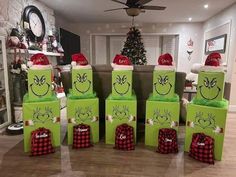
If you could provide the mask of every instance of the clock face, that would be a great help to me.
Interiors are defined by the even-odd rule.
[[[29,17],[29,22],[31,30],[36,37],[40,37],[41,36],[43,31],[42,30],[42,23],[39,17],[36,13],[31,13]]]
[[[25,7],[24,11],[22,15],[23,23],[24,21],[23,26],[26,30],[27,34],[27,38],[28,36],[30,40],[32,42],[40,42],[44,39],[45,33],[45,24],[44,19],[40,11],[37,7],[33,6],[30,5],[30,6]]]

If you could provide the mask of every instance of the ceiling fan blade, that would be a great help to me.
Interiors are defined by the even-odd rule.
[[[112,0],[110,1],[116,2],[121,4],[126,5],[126,3],[116,0]]]
[[[152,1],[153,0],[138,0],[140,1],[136,2],[137,3],[135,4],[144,5]]]
[[[124,9],[126,8],[117,8],[113,9],[106,10],[103,12],[106,12],[118,10]]]
[[[150,10],[164,10],[167,8],[163,6],[142,6],[141,9]]]

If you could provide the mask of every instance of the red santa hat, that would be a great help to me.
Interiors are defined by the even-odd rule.
[[[157,62],[159,63],[155,66],[155,70],[175,70],[175,64],[174,64],[172,56],[168,53],[164,54],[160,56],[159,57]]]
[[[221,57],[220,53],[216,52],[212,52],[214,53],[209,54],[206,59],[205,64],[205,66],[202,66],[200,69],[200,71],[205,71],[220,72],[224,71],[224,69],[221,64],[222,63],[221,58]]]
[[[71,64],[73,69],[91,69],[91,64],[90,66],[85,56],[81,53],[76,53],[78,54],[73,54],[72,56],[72,60]]]
[[[133,66],[131,62],[128,57],[125,56],[120,54],[117,54],[114,59],[113,62],[114,63],[111,63],[112,68],[113,66],[113,70],[133,70]]]
[[[51,69],[52,67],[47,57],[47,56],[42,53],[36,53],[38,54],[34,54],[30,59],[30,61],[28,61],[27,65],[32,69]]]

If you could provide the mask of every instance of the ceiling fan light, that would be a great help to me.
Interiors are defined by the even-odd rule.
[[[141,13],[141,9],[137,8],[127,8],[126,11],[127,15],[132,16],[137,16]]]

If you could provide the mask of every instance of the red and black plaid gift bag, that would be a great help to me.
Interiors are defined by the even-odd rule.
[[[87,148],[92,146],[90,140],[90,126],[85,124],[80,124],[73,127],[73,148],[77,149],[80,148]]]
[[[124,124],[117,126],[115,136],[115,147],[113,148],[121,150],[125,150],[130,151],[128,150],[133,150],[135,149],[134,140],[134,131],[133,127],[128,125],[129,124]]]
[[[177,153],[178,151],[177,134],[177,133],[175,129],[168,128],[164,128],[159,130],[158,143],[157,152],[164,154],[173,153]]]
[[[56,152],[55,151],[52,145],[51,138],[51,131],[49,129],[43,128],[39,128],[31,132],[31,155],[34,156],[43,155],[48,154]]]
[[[194,133],[192,137],[192,140],[190,148],[189,156],[190,156],[195,159],[206,163],[213,164],[214,164],[214,139],[209,136],[208,136],[203,133]]]

